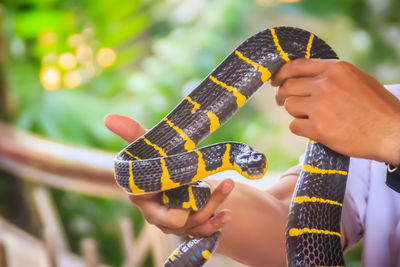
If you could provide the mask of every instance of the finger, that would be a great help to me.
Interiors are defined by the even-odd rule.
[[[286,98],[290,96],[307,96],[311,95],[311,90],[313,82],[314,84],[314,79],[312,78],[306,77],[308,78],[292,78],[288,79],[281,85],[276,94],[276,101],[278,105],[282,106],[284,103]]]
[[[296,118],[291,122],[289,127],[292,132],[297,135],[309,138],[313,140],[318,141],[318,140],[317,136],[315,136],[313,128],[313,126],[310,119],[298,118]]]
[[[302,58],[287,62],[272,78],[271,81],[271,86],[279,86],[283,84],[285,80],[290,78],[307,77],[315,76],[323,72],[327,68],[328,64],[332,64],[332,60],[312,59],[308,59]]]
[[[190,228],[185,228],[187,227],[176,229],[169,228],[161,225],[156,225],[163,233],[168,234],[172,234],[180,236],[190,236],[191,238],[195,237],[204,236],[208,236],[212,234],[222,228],[224,224],[230,220],[232,212],[229,210],[223,210],[213,217],[208,219],[208,220],[200,225]]]
[[[221,182],[218,185],[214,190],[209,201],[205,207],[201,210],[195,213],[189,218],[187,226],[190,227],[200,224],[206,221],[225,200],[232,191],[234,187],[234,182],[230,179],[226,179]]]
[[[284,101],[284,106],[287,112],[292,116],[296,118],[308,118],[308,113],[309,107],[311,103],[311,99],[310,97],[298,96],[290,96]]]
[[[139,205],[143,202],[146,201],[155,201],[159,203],[160,203],[161,195],[158,193],[146,193],[148,194],[138,195],[128,195],[128,197],[134,204]]]
[[[104,117],[104,123],[107,128],[114,133],[118,135],[124,139],[129,142],[131,142],[135,140],[146,132],[146,130],[137,121],[125,116],[114,114],[109,114]]]
[[[230,210],[222,210],[216,215],[205,222],[203,224],[187,229],[186,233],[190,235],[195,237],[204,236],[208,236],[212,234],[222,228],[224,224],[228,222],[231,219],[232,213]]]
[[[130,196],[131,201],[134,202],[141,211],[146,220],[150,223],[158,226],[162,226],[173,229],[178,229],[183,227],[187,222],[190,212],[189,210],[177,209],[170,209],[165,206],[153,195],[153,197],[149,197],[146,195],[142,196]],[[157,193],[157,197],[159,196]]]
[[[170,228],[160,225],[154,225],[158,228],[165,234],[171,234],[179,236],[184,236],[184,237],[188,236],[188,235],[185,230],[185,228],[181,228],[175,229]]]

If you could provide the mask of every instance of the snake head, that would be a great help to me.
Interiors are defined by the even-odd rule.
[[[245,152],[240,154],[236,156],[235,162],[237,167],[237,171],[244,176],[249,179],[257,179],[263,177],[268,166],[267,158],[264,154],[253,151],[247,151]]]

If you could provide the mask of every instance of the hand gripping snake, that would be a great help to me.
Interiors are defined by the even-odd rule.
[[[210,189],[200,180],[209,175],[228,169],[236,170],[248,179],[262,178],[267,168],[266,157],[243,144],[230,142],[217,144],[195,150],[196,144],[230,118],[232,114],[246,102],[252,94],[287,62],[299,58],[338,59],[336,53],[324,42],[313,34],[300,29],[289,27],[276,27],[259,32],[244,42],[232,53],[206,78],[170,113],[152,129],[122,150],[115,158],[115,177],[118,184],[131,194],[144,194],[154,192],[163,192],[162,199],[165,205],[171,208],[182,208],[197,210],[203,208],[210,197]],[[309,140],[301,174],[296,186],[290,209],[286,234],[287,266],[343,266],[344,262],[341,244],[340,224],[341,212],[347,177],[349,158],[333,151],[319,143]],[[196,238],[183,242],[168,258],[164,266],[202,266],[216,248],[221,230],[208,237]]]

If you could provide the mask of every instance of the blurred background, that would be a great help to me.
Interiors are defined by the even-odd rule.
[[[0,20],[0,265],[5,266],[95,266],[100,263],[115,266],[159,266],[177,242],[176,238],[164,235],[145,223],[138,210],[115,184],[112,174],[112,156],[125,146],[126,142],[109,132],[103,125],[103,117],[109,113],[116,113],[135,118],[149,129],[160,120],[237,46],[250,36],[266,28],[282,25],[295,26],[312,31],[332,46],[339,56],[374,76],[383,84],[400,83],[400,2],[396,0],[221,0],[217,1],[195,0],[136,0],[126,1],[92,0],[1,0]],[[226,140],[244,142],[265,153],[269,159],[270,168],[265,178],[252,184],[263,189],[274,183],[281,173],[296,163],[305,146],[305,140],[294,136],[288,131],[289,116],[274,104],[275,88],[266,85],[234,118],[204,141],[201,146]],[[361,243],[347,254],[347,266],[360,266]],[[221,257],[215,257],[207,266],[242,266]],[[233,173],[225,173],[215,178],[230,177],[243,181]]]

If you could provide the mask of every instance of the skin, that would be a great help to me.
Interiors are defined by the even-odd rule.
[[[294,133],[320,142],[340,153],[353,157],[365,158],[388,163],[396,166],[400,164],[400,101],[388,91],[373,77],[363,72],[347,62],[338,60],[304,59],[298,59],[285,64],[272,80],[271,85],[279,87],[276,97],[277,103],[285,108],[294,118],[290,125],[290,130]]]
[[[211,199],[205,208],[197,212],[190,212],[185,210],[169,209],[162,204],[160,194],[134,195],[129,196],[130,200],[140,209],[143,215],[148,222],[155,225],[165,233],[183,236],[207,236],[223,227],[218,252],[251,266],[285,266],[285,230],[291,197],[298,175],[290,175],[275,185],[264,191],[227,179],[220,181],[207,180],[212,189]],[[119,115],[110,114],[105,117],[106,127],[130,143],[145,133],[145,129],[137,122],[130,118]]]
[[[290,130],[294,133],[320,142],[345,155],[381,161],[396,165],[400,164],[400,102],[372,77],[346,62],[335,60],[299,59],[288,63],[273,77],[271,84],[279,87],[276,96],[277,104],[283,106],[294,118],[290,125]],[[187,236],[208,236],[223,226],[218,252],[251,266],[282,266],[286,265],[285,252],[285,230],[291,197],[298,177],[297,175],[289,175],[266,190],[262,191],[228,179],[219,182],[208,180],[212,188],[212,195],[209,203],[203,210],[196,212],[182,210],[168,209],[161,204],[160,194],[152,194],[137,196],[129,196],[130,200],[137,205],[148,222],[155,225],[165,233]],[[127,141],[132,142],[147,131],[137,121],[120,115],[111,114],[104,117],[106,127]],[[346,245],[346,230],[342,228],[342,245]]]

